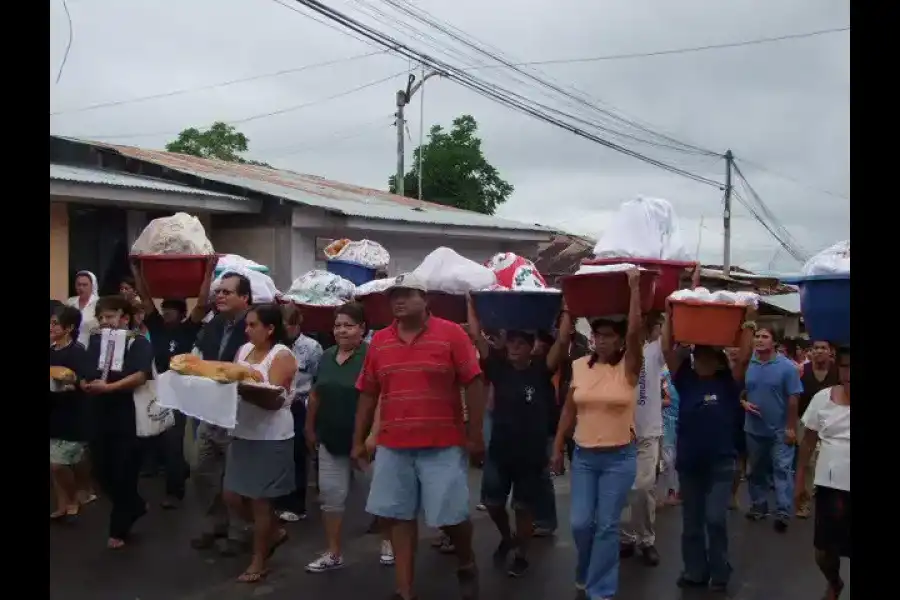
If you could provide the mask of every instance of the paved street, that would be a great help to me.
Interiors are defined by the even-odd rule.
[[[189,547],[194,521],[190,499],[180,511],[164,512],[156,508],[137,526],[135,542],[123,553],[105,550],[105,508],[100,501],[87,508],[77,525],[50,527],[50,597],[54,600],[238,600],[256,598],[275,600],[346,600],[386,598],[392,588],[392,572],[378,564],[378,537],[364,534],[368,520],[362,512],[365,490],[358,486],[349,506],[345,570],[312,576],[302,570],[322,546],[322,529],[315,510],[307,522],[290,525],[291,541],[277,552],[269,579],[253,587],[232,582],[246,564],[246,559],[224,559],[196,552]],[[732,523],[732,556],[736,570],[729,598],[744,600],[802,600],[818,598],[825,587],[812,560],[812,522],[799,522],[785,535],[777,535],[768,523],[751,524],[735,513]],[[490,556],[498,539],[485,513],[475,513],[477,554],[482,568],[482,599],[487,600],[566,600],[572,594],[573,546],[567,529],[568,481],[564,477],[556,481],[561,527],[559,537],[536,542],[532,573],[518,581],[490,568]],[[682,592],[674,586],[680,567],[678,508],[662,510],[659,517],[658,545],[664,562],[653,570],[632,559],[623,563],[620,600],[706,598],[706,592]],[[452,557],[441,556],[423,543],[417,565],[420,600],[457,600]],[[144,495],[156,507],[161,497],[157,481],[143,480]],[[850,598],[849,566],[844,567],[844,577],[848,584],[844,597]],[[473,493],[477,491],[478,472],[472,471]]]

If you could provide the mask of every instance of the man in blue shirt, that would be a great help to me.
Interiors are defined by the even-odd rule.
[[[776,513],[775,530],[785,532],[793,510],[793,466],[798,418],[798,399],[803,390],[797,368],[791,360],[776,352],[775,339],[770,329],[758,329],[755,339],[755,353],[746,375],[746,400],[741,401],[746,413],[744,429],[747,439],[748,465],[749,470],[748,485],[752,506],[746,517],[751,520],[759,520],[768,516],[768,495],[770,481],[774,480]]]

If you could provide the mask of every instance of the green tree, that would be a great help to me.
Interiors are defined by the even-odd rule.
[[[188,128],[182,131],[176,139],[165,146],[166,151],[201,157],[239,163],[270,167],[268,164],[244,158],[241,154],[247,152],[249,139],[234,127],[224,122],[216,122],[206,129]]]
[[[433,202],[490,215],[494,214],[499,205],[505,202],[514,190],[513,186],[500,177],[497,170],[488,162],[482,151],[482,143],[477,134],[477,121],[470,115],[463,115],[453,120],[451,131],[447,132],[438,124],[431,128],[426,145],[416,148],[413,154],[413,168],[404,176],[404,194],[409,197],[418,197],[420,155],[424,154],[424,167],[422,172],[423,188],[423,199]],[[389,180],[390,192],[396,193],[396,176],[391,176]]]

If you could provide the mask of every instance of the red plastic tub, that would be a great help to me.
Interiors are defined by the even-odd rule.
[[[206,273],[207,264],[211,257],[207,255],[133,255],[130,257],[137,260],[143,277],[150,291],[153,298],[174,299],[197,298]]]
[[[334,328],[336,306],[324,306],[295,303],[299,309],[303,317],[300,329],[305,333],[319,333],[332,332]]]
[[[658,271],[659,277],[656,282],[656,289],[652,307],[646,310],[665,311],[667,297],[680,288],[680,280],[686,269],[694,269],[698,263],[690,261],[674,261],[657,259],[624,257],[620,258],[601,258],[584,259],[581,265],[605,265],[626,263]]]
[[[357,300],[363,305],[366,322],[370,328],[382,328],[392,323],[394,319],[387,292],[376,292],[357,297]]]
[[[626,273],[622,271],[605,272],[571,275],[561,278],[562,289],[568,310],[573,317],[596,317],[625,314],[629,312],[630,290]],[[651,270],[640,270],[640,290],[642,311],[646,312],[652,309],[659,272]]]
[[[468,316],[467,306],[465,296],[434,291],[427,293],[427,297],[428,309],[432,315],[457,323],[466,323]]]
[[[672,300],[672,331],[674,340],[683,344],[691,344],[721,347],[736,347],[740,345],[741,329],[747,310],[746,306],[722,303],[702,302],[687,300]]]

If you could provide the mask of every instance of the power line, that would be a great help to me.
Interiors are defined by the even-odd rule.
[[[254,155],[262,156],[275,160],[288,156],[294,155],[321,148],[323,145],[346,141],[366,134],[375,129],[392,125],[393,114],[388,114],[371,121],[366,122],[334,132],[330,135],[316,142],[299,145],[284,146],[275,148],[268,148],[253,152]]]
[[[55,80],[55,84],[58,84],[61,78],[68,59],[74,38],[74,29],[70,11],[66,0],[61,0],[62,6],[64,10],[67,21],[68,33],[68,38],[63,57],[58,70]]]
[[[812,191],[820,193],[850,202],[850,196],[823,188],[811,185],[789,175],[776,171],[761,164],[742,157],[740,161],[744,164],[765,172],[776,177]]]
[[[293,74],[313,69],[344,63],[387,53],[387,50],[380,50],[334,60],[311,64],[294,68],[239,78],[207,85],[180,89],[144,96],[127,99],[99,103],[72,109],[50,112],[50,116],[83,112],[165,98],[226,87],[247,82]]]

